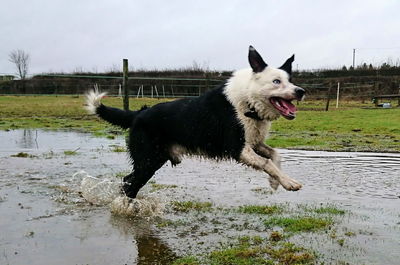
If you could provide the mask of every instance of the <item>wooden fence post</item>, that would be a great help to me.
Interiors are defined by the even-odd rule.
[[[123,105],[125,111],[129,110],[129,101],[128,84],[128,59],[123,59],[123,85],[122,83],[124,93],[123,98]]]
[[[329,107],[330,100],[330,96],[332,84],[330,81],[327,94],[327,99],[325,111],[328,111]]]
[[[398,107],[400,107],[400,97],[398,99]],[[400,86],[399,84],[399,89],[398,94],[400,95]]]

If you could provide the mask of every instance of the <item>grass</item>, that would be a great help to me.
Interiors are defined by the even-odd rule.
[[[167,220],[162,220],[157,223],[156,226],[158,228],[170,227],[174,227],[183,226],[188,224],[188,222],[183,220],[174,220],[176,221],[165,219]]]
[[[154,183],[150,183],[150,184],[152,188],[151,187],[151,192],[153,192],[164,189],[171,189],[176,188],[179,186],[172,184],[164,184]]]
[[[109,133],[121,131],[109,125],[105,122],[92,115],[87,114],[84,108],[84,97],[70,96],[0,96],[0,129],[5,130],[31,128],[39,128],[56,130],[63,129],[94,133],[96,136],[112,138],[114,135]],[[143,98],[135,99],[130,99],[130,109],[138,109],[144,105],[151,106],[158,103],[171,100],[172,99],[159,99]],[[109,106],[122,108],[122,102],[121,98],[113,97],[105,97],[102,102]]]
[[[18,153],[10,156],[12,157],[27,158],[34,158],[38,156],[32,155],[24,152],[20,152]]]
[[[356,235],[356,233],[351,231],[348,231],[343,234],[349,237],[352,237]]]
[[[338,239],[337,242],[340,246],[344,246],[345,240],[346,239]]]
[[[354,101],[341,102],[339,110],[332,107],[328,112],[323,111],[324,101],[305,101],[298,105],[299,111],[296,119],[291,121],[280,119],[273,123],[271,136],[266,143],[274,147],[316,150],[343,151],[367,151],[400,152],[400,108],[384,109],[373,109],[371,103],[362,103]],[[0,129],[5,130],[28,128],[63,129],[90,132],[98,136],[112,138],[123,131],[111,126],[92,115],[88,115],[83,108],[84,100],[82,96],[0,96]],[[151,106],[158,103],[172,100],[170,99],[131,98],[129,107],[134,110],[145,104]],[[107,97],[102,100],[107,105],[122,108],[122,99],[114,97]]]
[[[290,232],[308,232],[315,231],[327,228],[333,224],[333,220],[329,218],[325,218],[305,216],[299,216],[295,217],[273,217],[265,221],[264,223],[268,228],[272,228],[277,226],[282,227],[285,231]]]
[[[115,175],[116,178],[122,178],[126,176],[131,172],[128,171],[119,171],[121,172],[117,172]]]
[[[270,215],[283,212],[283,208],[282,206],[274,205],[269,206],[249,205],[245,205],[247,206],[243,206],[239,207],[239,212],[249,214],[259,214]]]
[[[274,264],[272,261],[265,258],[261,256],[262,250],[256,247],[239,246],[237,247],[229,248],[217,251],[212,252],[209,257],[210,261],[209,265],[210,264],[221,265],[235,264],[239,265],[243,265]]]
[[[191,264],[203,264],[226,265],[237,264],[241,265],[260,264],[325,264],[324,256],[313,250],[305,248],[302,243],[296,244],[291,242],[293,237],[298,238],[300,232],[302,238],[308,237],[304,233],[308,234],[312,232],[311,237],[323,235],[330,237],[328,241],[335,244],[339,247],[347,247],[347,238],[356,235],[352,232],[346,233],[338,235],[334,226],[334,221],[340,222],[340,218],[347,212],[331,204],[313,206],[305,205],[298,205],[294,208],[286,205],[245,205],[234,209],[234,212],[242,216],[251,217],[249,215],[259,215],[256,219],[265,226],[259,234],[251,236],[240,236],[235,240],[230,238],[226,243],[219,242],[220,246],[216,248],[212,247],[205,250],[201,253],[194,254],[189,251],[188,255],[175,260],[172,264],[178,265]],[[158,228],[168,227],[175,228],[181,225],[187,225],[194,222],[183,223],[185,219],[181,219],[176,221],[168,220],[164,220],[157,225]],[[186,212],[201,208],[193,205],[197,202],[178,202],[177,204],[182,211]],[[215,215],[220,210],[224,212],[224,208],[215,208],[212,214]],[[290,217],[285,217],[278,215],[282,213],[291,213]],[[264,235],[267,230],[270,234]]]
[[[340,109],[327,112],[323,111],[301,111],[296,119],[292,121],[287,121],[280,119],[273,123],[271,138],[267,141],[270,145],[278,147],[294,147],[306,149],[328,150],[381,151],[400,151],[400,109],[372,109],[350,108],[348,109]]]
[[[343,215],[347,212],[346,211],[338,208],[334,206],[327,206],[325,207],[321,207],[309,209],[309,211],[316,212],[314,213],[320,214],[337,215]]]
[[[180,258],[176,260],[171,264],[173,265],[199,265],[201,264],[197,257],[192,256],[188,256],[186,257]]]
[[[180,212],[188,212],[192,210],[199,211],[211,211],[212,209],[212,203],[210,202],[204,202],[186,201],[173,201],[172,204],[173,210]]]
[[[127,150],[125,147],[116,145],[113,145],[111,149],[112,152],[124,152],[124,154]]]
[[[62,153],[64,153],[64,155],[69,156],[73,156],[78,154],[77,150],[66,150]]]
[[[89,116],[83,107],[84,107],[84,96],[75,97],[77,96],[0,96],[0,109],[1,117],[56,117],[75,118],[79,119],[85,116]],[[130,109],[139,109],[141,106],[146,105],[151,106],[160,102],[172,100],[170,99],[139,98],[130,98]],[[122,108],[122,99],[117,97],[106,97],[101,101],[110,106]]]
[[[267,253],[271,256],[270,257],[280,262],[280,264],[312,264],[315,259],[315,255],[314,255],[309,251],[302,247],[297,246],[294,244],[289,242],[285,242],[278,248],[270,248]]]
[[[281,241],[284,237],[284,235],[278,231],[272,231],[270,235],[269,240],[274,241]]]
[[[225,265],[261,265],[286,264],[290,265],[295,264],[314,264],[316,257],[312,252],[306,249],[289,242],[273,242],[256,237],[254,238],[246,237],[248,238],[240,238],[236,244],[229,246],[225,246],[218,250],[213,251],[210,253],[205,253],[203,257],[186,256],[176,260],[173,264],[178,265],[202,264]]]

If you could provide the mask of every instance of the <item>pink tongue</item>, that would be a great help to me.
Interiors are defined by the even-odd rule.
[[[286,111],[284,111],[288,114],[291,113],[295,113],[297,109],[296,108],[291,102],[281,99],[280,102],[281,105],[286,108]]]

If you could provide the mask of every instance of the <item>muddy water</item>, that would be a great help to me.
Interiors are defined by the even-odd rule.
[[[314,206],[332,204],[347,211],[334,228],[339,236],[346,231],[353,231],[356,236],[348,237],[344,247],[328,236],[316,233],[295,235],[292,240],[317,251],[326,263],[348,262],[352,264],[397,264],[400,259],[400,154],[316,152],[306,151],[280,150],[283,157],[283,168],[289,175],[304,183],[304,188],[298,192],[287,192],[280,189],[274,193],[269,190],[265,175],[231,162],[217,162],[188,159],[175,168],[165,165],[153,178],[157,184],[177,185],[171,188],[153,190],[151,182],[142,190],[136,217],[112,214],[113,207],[107,203],[119,198],[118,190],[120,179],[115,177],[129,170],[130,166],[126,154],[112,151],[115,146],[124,146],[124,138],[113,139],[95,138],[90,135],[71,132],[54,132],[30,130],[16,130],[0,133],[0,264],[166,264],[178,256],[207,252],[240,235],[267,235],[268,231],[263,226],[259,216],[244,216],[231,211],[216,211],[200,213],[172,212],[169,201],[210,201],[217,207],[229,209],[248,204],[268,205],[272,203],[285,204],[295,211],[304,206]],[[180,225],[168,226],[157,226],[165,219]],[[26,158],[11,156],[21,152],[29,154]],[[63,151],[76,151],[75,155],[69,155]]]

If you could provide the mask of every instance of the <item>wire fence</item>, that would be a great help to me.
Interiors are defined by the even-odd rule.
[[[122,95],[123,91],[122,85],[123,81],[122,76],[90,75],[64,75],[53,74],[49,75],[39,75],[27,80],[16,80],[8,82],[0,82],[0,94],[5,95],[80,95],[85,93],[95,87],[102,91],[108,92],[109,95],[114,96]],[[294,83],[306,89],[308,99],[326,99],[328,96],[333,98],[337,95],[334,92],[338,82],[340,83],[340,95],[341,99],[353,99],[370,100],[378,95],[391,94],[400,94],[400,79],[392,78],[375,78],[371,79],[363,78],[343,78],[338,81],[335,79],[304,79],[296,78]],[[169,98],[192,97],[199,96],[219,85],[226,82],[226,77],[216,78],[205,77],[201,78],[196,77],[192,78],[172,77],[141,77],[131,76],[128,80],[128,92],[130,97],[155,97],[160,98],[164,97]]]
[[[53,95],[70,94],[80,95],[86,92],[95,86],[100,90],[108,92],[111,95],[121,95],[123,79],[119,76],[83,75],[38,75],[33,78],[28,80],[16,80],[0,85],[0,94],[16,95],[21,94]],[[169,77],[129,77],[127,85],[129,96],[144,97],[193,97],[198,96],[224,82],[224,78],[217,79],[215,78],[191,78]]]

